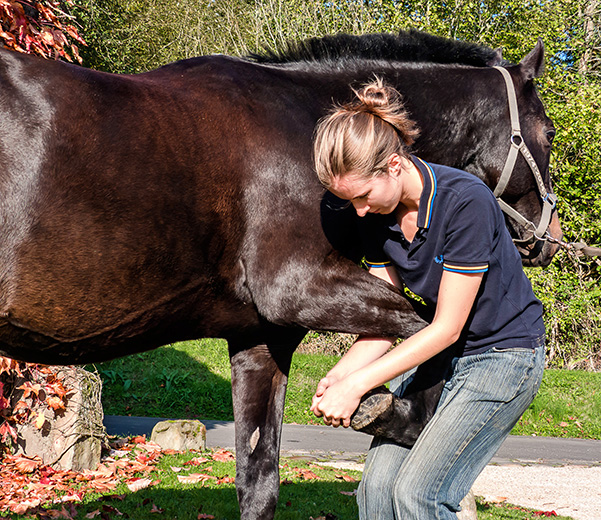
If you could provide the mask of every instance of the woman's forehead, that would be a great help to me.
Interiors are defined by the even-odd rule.
[[[332,193],[340,198],[347,200],[351,200],[359,197],[365,194],[369,189],[376,178],[369,178],[367,179],[355,173],[350,172],[333,178],[331,184],[330,190]]]

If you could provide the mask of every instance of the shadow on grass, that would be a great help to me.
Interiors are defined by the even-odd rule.
[[[185,489],[171,488],[162,488],[160,485],[127,495],[123,500],[105,498],[78,507],[78,519],[83,519],[92,512],[99,511],[115,515],[123,514],[122,518],[127,516],[138,519],[154,518],[153,507],[155,513],[162,512],[155,517],[163,519],[196,520],[203,517],[198,515],[211,515],[204,517],[219,520],[231,520],[240,518],[236,493],[233,485],[223,485],[217,488],[191,486]],[[339,482],[305,482],[282,485],[275,516],[275,520],[307,520],[311,517],[345,520],[358,518],[356,498],[342,493],[352,493],[358,483]]]
[[[229,359],[226,342],[217,340],[205,340],[184,342],[95,365],[103,381],[102,401],[105,414],[110,415],[157,417],[168,417],[229,420],[233,420]]]

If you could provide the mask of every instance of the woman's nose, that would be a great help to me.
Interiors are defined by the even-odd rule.
[[[358,201],[354,201],[352,202],[358,216],[361,217],[365,216],[368,212],[370,208],[370,206],[364,202]]]

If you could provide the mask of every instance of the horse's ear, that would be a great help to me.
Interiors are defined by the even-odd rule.
[[[503,60],[502,53],[502,48],[498,48],[496,49],[495,49],[493,57],[487,61],[486,65],[490,67],[499,66],[501,65]]]
[[[525,81],[529,81],[542,75],[544,70],[544,45],[542,39],[539,37],[537,44],[531,52],[523,58],[520,64],[522,75]]]

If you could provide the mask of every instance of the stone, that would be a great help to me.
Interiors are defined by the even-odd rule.
[[[154,426],[150,440],[160,445],[162,449],[170,449],[178,451],[197,450],[202,450],[206,449],[206,428],[199,420],[169,420],[159,422]]]
[[[35,413],[42,411],[46,417],[46,421],[40,430],[34,423],[18,426],[17,454],[23,454],[30,457],[39,456],[45,464],[51,465],[54,469],[80,471],[87,469],[95,470],[100,462],[102,445],[106,442],[106,432],[103,425],[103,412],[101,400],[101,391],[102,383],[98,374],[89,372],[81,367],[56,367],[55,371],[59,379],[63,379],[63,384],[69,391],[66,410],[53,412],[41,403],[33,409]]]
[[[477,520],[477,510],[475,498],[474,494],[472,490],[470,490],[466,497],[460,502],[461,510],[457,515],[457,520]]]

